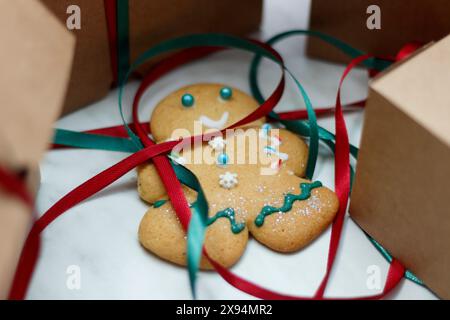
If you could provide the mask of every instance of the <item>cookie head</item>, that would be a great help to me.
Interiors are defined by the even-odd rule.
[[[251,97],[245,93],[235,88],[221,84],[197,84],[184,87],[174,92],[159,102],[152,114],[150,121],[150,125],[154,139],[159,142],[184,136],[195,135],[210,131],[222,129],[235,123],[251,113],[259,107],[258,103]],[[248,125],[262,125],[265,119],[260,119]]]

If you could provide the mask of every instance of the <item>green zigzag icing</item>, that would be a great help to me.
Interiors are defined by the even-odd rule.
[[[231,229],[234,234],[238,234],[239,233],[245,228],[245,224],[243,223],[237,223],[235,217],[235,213],[234,209],[230,208],[227,208],[223,210],[218,212],[217,212],[215,216],[208,218],[207,226],[208,224],[208,226],[212,224],[219,218],[226,218],[230,221],[231,227]]]
[[[165,204],[167,201],[168,200],[160,200],[156,201],[153,205],[154,208],[158,208]]]
[[[266,217],[274,213],[278,212],[282,212],[284,213],[290,211],[294,202],[297,201],[302,201],[308,199],[311,195],[311,191],[316,188],[322,187],[322,183],[320,181],[316,181],[311,183],[300,183],[301,194],[297,195],[289,193],[285,195],[283,206],[279,207],[279,208],[271,206],[264,206],[256,218],[254,222],[257,227],[261,227],[264,223]],[[213,217],[209,217],[207,223],[208,226],[212,224],[220,218],[226,218],[230,221],[232,233],[236,234],[240,233],[245,227],[245,223],[237,223],[235,217],[235,212],[233,208],[227,208],[223,210],[216,213]],[[154,203],[154,207],[157,208],[163,205],[167,200],[161,200]]]
[[[300,183],[301,194],[297,195],[289,193],[285,195],[283,206],[278,208],[271,206],[264,206],[261,211],[255,219],[254,223],[257,227],[261,227],[265,221],[265,217],[277,212],[282,212],[284,213],[291,210],[292,206],[295,201],[300,201],[308,199],[311,195],[311,191],[315,188],[323,187],[321,181],[317,181],[310,183]]]
[[[243,223],[237,223],[235,217],[235,213],[234,209],[230,208],[227,208],[223,210],[218,212],[217,212],[215,216],[211,217],[208,218],[207,224],[208,226],[214,223],[217,219],[222,218],[227,218],[230,222],[231,226],[231,230],[234,234],[238,234],[239,233],[245,228],[245,224]],[[168,200],[158,200],[160,201],[156,201],[153,205],[154,208],[158,208],[165,204]]]

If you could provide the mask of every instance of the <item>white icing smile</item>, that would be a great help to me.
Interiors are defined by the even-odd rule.
[[[227,123],[229,115],[228,111],[224,112],[219,120],[213,120],[210,118],[204,115],[201,115],[198,120],[201,123],[206,127],[213,129],[219,129],[217,130],[224,128],[226,123]]]

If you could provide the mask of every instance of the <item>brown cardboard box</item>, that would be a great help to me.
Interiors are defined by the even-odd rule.
[[[357,167],[355,183],[351,198],[350,214],[357,223],[396,257],[409,269],[424,281],[426,285],[442,298],[450,299],[450,213],[450,207],[446,202],[450,194],[450,93],[448,89],[450,81],[450,35],[441,41],[416,54],[406,61],[393,67],[371,83],[366,111],[364,127]]]
[[[18,1],[0,0],[0,38],[2,42],[2,48],[0,52],[0,63],[1,67],[0,78],[0,107],[2,119],[6,119],[0,127],[0,163],[15,169],[29,168],[35,165],[48,145],[48,138],[52,131],[52,124],[57,117],[64,98],[73,53],[74,39],[47,10],[35,1],[22,0]]]
[[[113,80],[110,58],[108,35],[103,0],[41,0],[52,12],[56,14],[59,20],[66,26],[66,21],[69,16],[66,9],[71,5],[75,4],[79,6],[81,10],[81,29],[74,29],[70,31],[77,37],[75,53],[69,86],[63,110],[64,114],[76,110],[78,107],[86,105],[100,99],[105,96],[111,87]]]
[[[440,40],[450,32],[450,1],[446,0],[346,0],[333,1],[327,0],[312,0],[310,18],[310,29],[321,31],[336,37],[365,52],[376,55],[389,56],[395,56],[402,46],[409,42],[416,41],[423,43]],[[311,37],[308,41],[307,54],[313,57],[340,62],[348,62],[349,58],[336,49],[326,45],[321,41]],[[381,10],[381,29],[369,30],[366,25],[367,19],[372,15],[367,13],[367,8],[371,5],[378,5]]]
[[[257,30],[261,22],[262,8],[262,0],[248,0],[244,1],[238,0],[215,1],[207,0],[130,0],[129,4],[130,20],[130,58],[132,62],[146,50],[158,43],[167,39],[188,34],[212,32],[243,35]],[[149,68],[148,64],[140,69],[142,74]]]
[[[232,0],[222,1],[200,0],[129,0],[129,32],[130,60],[132,61],[150,47],[161,41],[174,37],[192,33],[209,32],[224,32],[242,35],[256,30],[260,24],[262,7],[262,0]],[[68,16],[67,11],[68,5],[76,5],[80,7],[81,13],[81,29],[72,31],[77,36],[77,45],[70,84],[63,113],[68,113],[97,100],[106,95],[113,82],[109,49],[107,24],[104,5],[104,0],[41,0],[65,25]],[[149,68],[149,63],[139,69],[141,74]]]
[[[0,40],[3,45],[0,54],[0,113],[3,121],[0,127],[0,165],[13,172],[25,172],[29,191],[33,196],[36,192],[39,181],[37,165],[43,153],[47,149],[52,131],[52,125],[58,116],[63,102],[69,77],[75,42],[75,38],[36,0],[0,0]],[[10,283],[31,219],[31,215],[26,206],[0,188],[0,299],[5,298],[9,289]]]

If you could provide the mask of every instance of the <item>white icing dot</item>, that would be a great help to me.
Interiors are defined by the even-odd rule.
[[[208,143],[211,147],[212,148],[216,151],[220,151],[224,150],[226,143],[226,141],[221,137],[215,137],[208,142]]]

